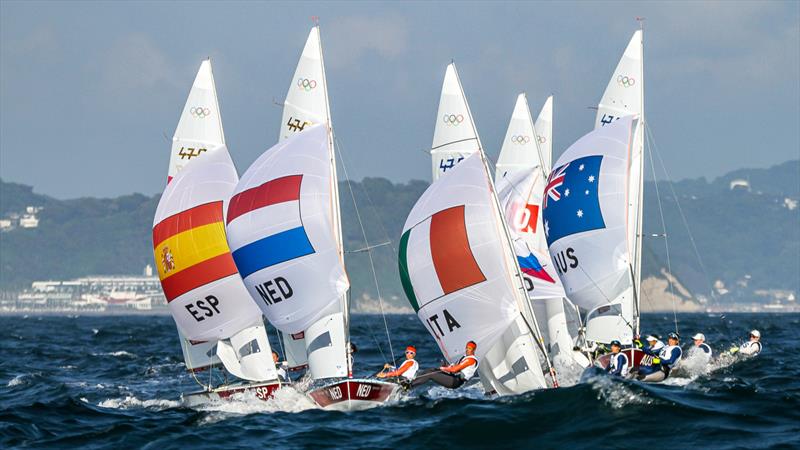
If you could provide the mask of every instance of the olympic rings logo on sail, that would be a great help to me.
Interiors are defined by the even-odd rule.
[[[308,92],[316,88],[317,84],[316,80],[304,78],[299,78],[297,82],[297,86],[301,89],[307,92]]]
[[[531,137],[526,135],[515,135],[511,137],[511,142],[517,144],[526,144],[530,142],[531,141]]]
[[[624,87],[631,87],[635,85],[636,81],[633,77],[626,76],[622,75],[618,75],[617,80],[618,84]]]
[[[547,142],[547,138],[545,136],[537,135],[537,140],[539,144],[543,144]]]
[[[464,118],[464,116],[460,114],[444,114],[443,118],[443,122],[448,125],[456,126],[463,122]]]
[[[193,117],[200,118],[204,118],[210,116],[211,112],[212,111],[208,108],[202,107],[191,107],[189,112]]]

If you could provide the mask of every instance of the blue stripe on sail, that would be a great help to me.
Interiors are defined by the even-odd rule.
[[[244,278],[260,270],[300,257],[315,253],[303,226],[288,230],[260,239],[238,249],[232,253],[235,262],[240,274]]]

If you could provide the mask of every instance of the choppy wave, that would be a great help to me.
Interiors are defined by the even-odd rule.
[[[611,377],[599,371],[581,378],[581,372],[555,362],[562,388],[498,398],[485,396],[479,383],[454,391],[430,385],[404,395],[383,407],[348,413],[321,411],[300,391],[282,388],[267,402],[244,392],[227,401],[210,402],[190,408],[183,405],[180,394],[197,390],[196,380],[184,369],[173,321],[167,317],[116,317],[112,328],[104,317],[0,319],[5,358],[0,367],[0,410],[3,420],[0,447],[103,448],[123,447],[182,448],[213,448],[278,446],[282,448],[336,447],[341,448],[429,448],[443,445],[467,448],[531,448],[606,448],[610,440],[623,440],[627,448],[676,446],[680,447],[751,448],[800,446],[800,368],[795,362],[800,331],[800,316],[730,315],[723,318],[689,314],[681,317],[681,328],[702,331],[707,335],[716,355],[707,365],[689,352],[665,384],[648,384]],[[380,317],[354,316],[352,335],[360,349],[356,356],[356,376],[367,376],[383,366],[386,344],[370,334],[383,325]],[[440,352],[415,316],[395,316],[388,318],[395,346],[415,344],[422,368],[439,365]],[[751,328],[760,328],[764,337],[764,352],[754,359],[729,354],[723,351]],[[670,318],[645,316],[642,323],[656,330],[671,328]],[[669,422],[681,428],[674,444],[656,435]],[[209,373],[198,374],[202,383]]]

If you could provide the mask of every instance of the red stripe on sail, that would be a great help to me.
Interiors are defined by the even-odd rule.
[[[232,197],[228,207],[227,224],[242,215],[257,209],[280,203],[299,200],[302,175],[292,175],[271,180],[256,187],[242,192]]]
[[[461,205],[438,212],[431,217],[430,232],[430,241],[432,261],[441,286],[445,295],[486,280],[474,257],[469,243],[465,221],[465,206]]]
[[[190,229],[218,222],[223,222],[222,200],[197,206],[174,215],[167,218],[158,223],[153,229],[153,240],[154,250],[161,243],[168,238]]]
[[[168,303],[183,294],[204,285],[237,273],[237,270],[231,254],[228,252],[209,259],[178,272],[162,280],[161,283]]]

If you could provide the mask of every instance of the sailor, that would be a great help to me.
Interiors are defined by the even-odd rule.
[[[408,381],[412,381],[414,378],[419,368],[419,364],[415,359],[416,351],[415,347],[410,345],[405,350],[405,356],[406,360],[398,367],[395,369],[391,364],[385,364],[383,369],[394,369],[388,372],[382,372],[378,374],[378,378],[401,377]]]
[[[277,352],[273,350],[272,353],[273,361],[276,367],[276,371],[280,381],[288,381],[288,376],[285,368],[287,365],[286,361],[280,362],[279,356]]]
[[[749,341],[746,342],[739,347],[731,349],[731,353],[735,353],[739,352],[745,355],[751,356],[755,356],[759,354],[762,349],[762,345],[760,342],[760,338],[761,336],[758,330],[755,329],[750,332],[749,337]]]
[[[712,355],[712,351],[709,345],[705,343],[705,337],[703,333],[697,333],[691,338],[694,340],[695,348],[702,351],[709,359]]]
[[[653,356],[657,356],[661,350],[665,346],[663,342],[659,340],[657,336],[653,335],[648,335],[646,338],[647,345],[642,349],[645,353]]]
[[[613,375],[624,377],[628,376],[629,367],[627,354],[621,353],[621,344],[617,339],[610,342],[611,348],[611,355],[609,363],[606,369],[606,371]]]
[[[477,370],[479,362],[475,354],[477,344],[473,341],[468,341],[465,347],[465,354],[457,363],[435,369],[429,369],[419,374],[412,383],[412,388],[431,381],[446,388],[455,389],[461,386],[474,376]]]
[[[673,332],[668,335],[668,345],[660,350],[657,357],[652,358],[652,364],[648,366],[642,365],[639,367],[637,379],[648,382],[657,382],[665,380],[671,371],[677,364],[680,360],[682,355],[682,351],[679,345],[679,335]]]

